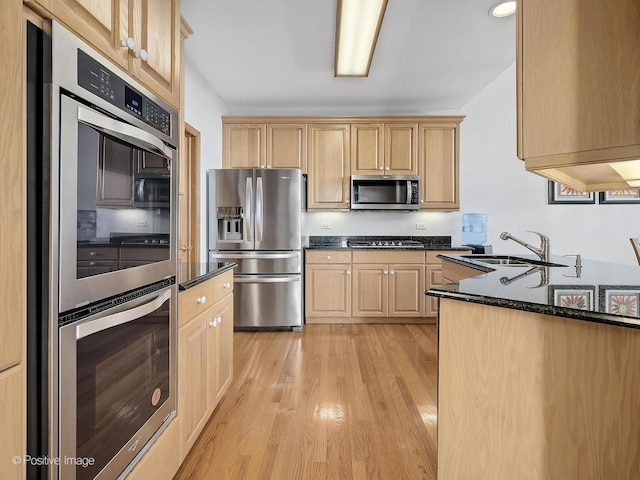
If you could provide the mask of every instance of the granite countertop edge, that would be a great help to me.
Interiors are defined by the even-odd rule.
[[[194,278],[188,280],[184,282],[178,284],[178,289],[181,291],[187,290],[203,282],[221,274],[236,267],[238,264],[231,262],[220,267],[215,268]]]
[[[597,323],[640,329],[640,318],[628,317],[592,310],[585,310],[517,299],[513,299],[454,290],[460,288],[456,282],[432,287],[425,291],[425,295],[505,308],[531,312]],[[494,264],[490,267],[465,258],[445,254],[438,257],[478,270],[478,275],[502,275],[509,267],[500,267]],[[620,268],[628,268],[621,264]]]

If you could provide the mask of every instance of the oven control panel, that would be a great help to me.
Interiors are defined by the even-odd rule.
[[[137,117],[152,127],[168,136],[171,136],[171,115],[156,103],[139,92],[118,76],[78,48],[78,85],[120,109]]]

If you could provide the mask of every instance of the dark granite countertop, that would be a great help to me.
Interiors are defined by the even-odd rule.
[[[640,267],[589,260],[581,260],[581,266],[577,268],[575,256],[552,256],[549,261],[566,266],[546,267],[487,265],[458,255],[442,254],[441,258],[478,269],[478,275],[455,283],[432,287],[425,294],[432,296],[446,298],[588,321],[640,328]],[[537,260],[536,255],[523,254],[512,255]]]
[[[222,262],[213,264],[205,263],[178,263],[178,270],[179,290],[186,290],[237,266],[237,264],[233,262]]]
[[[422,242],[425,250],[466,250],[470,247],[458,246],[451,246],[451,236],[310,236],[308,245],[305,249],[352,249],[347,245],[347,241],[404,241],[410,240]],[[394,248],[394,250],[417,250],[414,248]],[[389,250],[387,247],[382,250]]]

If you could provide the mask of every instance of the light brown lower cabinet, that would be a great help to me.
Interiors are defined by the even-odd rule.
[[[466,254],[470,253],[470,250],[453,251],[434,251],[436,250],[426,252],[426,288],[427,290],[433,286],[450,283],[450,280],[445,279],[443,276],[443,261],[436,255],[445,254]],[[428,317],[436,317],[438,313],[438,298],[429,296],[426,299],[425,315]],[[476,274],[482,273],[476,271]]]
[[[424,318],[425,264],[425,251],[337,250],[308,250],[306,256],[306,317],[308,323],[334,323],[398,322],[404,320]]]
[[[179,318],[180,327],[178,333],[178,413],[180,462],[184,459],[200,434],[206,423],[230,385],[233,371],[233,277],[232,272],[228,271],[210,280],[180,293],[180,312],[192,312],[192,317]]]
[[[351,316],[351,252],[336,250],[307,250],[306,255],[305,284],[305,305],[306,317],[311,319],[329,317],[345,318]]]
[[[25,436],[23,425],[25,417],[25,408],[26,402],[24,386],[24,372],[22,364],[0,372],[0,432],[0,457],[2,464],[0,478],[8,480],[20,480],[25,478],[25,467],[21,461],[17,466],[11,459],[16,456],[21,458],[24,454]]]

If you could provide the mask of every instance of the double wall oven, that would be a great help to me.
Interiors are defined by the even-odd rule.
[[[33,257],[28,266],[30,305],[28,313],[28,455],[49,460],[36,465],[27,464],[29,477],[67,480],[112,479],[125,475],[153,439],[175,416],[176,378],[176,226],[178,113],[54,21],[41,30],[29,23],[27,28],[28,98],[28,236]]]

